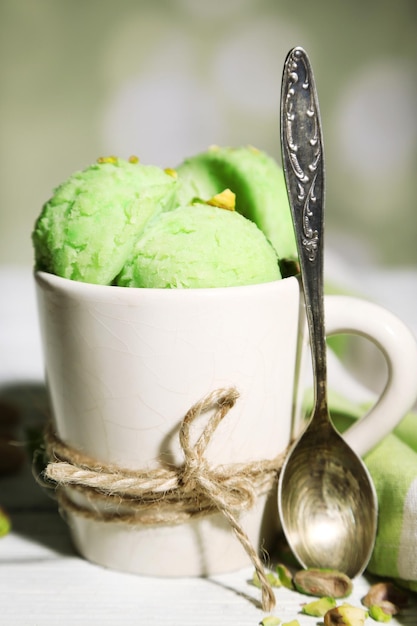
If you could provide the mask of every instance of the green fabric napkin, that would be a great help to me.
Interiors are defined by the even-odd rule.
[[[379,512],[377,537],[373,553],[367,569],[370,573],[386,578],[396,579],[399,584],[417,592],[417,414],[409,413],[392,432],[364,457],[364,461],[373,479],[378,497]],[[369,406],[358,406],[336,393],[330,391],[329,396],[330,410],[334,424],[339,431],[343,432],[356,420],[364,415]],[[306,402],[311,405],[311,394]]]

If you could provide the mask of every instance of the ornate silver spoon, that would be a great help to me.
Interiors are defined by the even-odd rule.
[[[284,66],[281,97],[281,145],[284,170],[296,236],[313,364],[315,402],[311,418],[305,430],[291,450],[281,471],[278,488],[278,505],[283,531],[294,554],[303,566],[337,569],[353,578],[364,570],[370,558],[375,539],[377,518],[377,499],[372,481],[364,464],[333,427],[329,414],[327,400],[327,379],[323,292],[324,167],[321,125],[316,88],[309,59],[302,48],[297,47],[290,51]]]

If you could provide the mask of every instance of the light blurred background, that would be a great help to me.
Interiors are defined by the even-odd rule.
[[[327,282],[385,305],[417,332],[417,0],[149,0],[0,0],[0,279],[0,348],[3,376],[23,375],[38,378],[42,371],[32,272],[33,259],[31,233],[35,220],[54,188],[74,171],[83,168],[102,155],[138,155],[143,163],[174,167],[187,156],[206,149],[211,144],[235,146],[250,144],[263,149],[280,162],[279,109],[282,68],[289,49],[300,44],[309,52],[315,74],[323,123],[327,170],[326,243],[325,269]],[[382,388],[384,365],[380,352],[357,339],[349,353],[357,377],[376,390]]]
[[[126,157],[136,153],[144,163],[173,167],[185,158],[214,144],[235,146],[251,143],[280,160],[279,131],[279,104],[282,67],[287,51],[296,44],[307,49],[315,72],[323,121],[327,169],[327,241],[354,263],[364,258],[386,267],[417,267],[417,108],[416,49],[417,2],[411,0],[163,0],[0,0],[0,122],[1,126],[0,243],[0,264],[32,265],[31,229],[42,205],[57,184],[75,170],[84,167],[101,155],[114,154]]]

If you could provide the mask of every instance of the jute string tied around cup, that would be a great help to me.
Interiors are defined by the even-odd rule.
[[[286,450],[274,459],[211,467],[205,456],[205,452],[217,427],[235,403],[239,395],[235,388],[214,390],[190,408],[180,425],[179,440],[184,456],[184,463],[180,466],[160,466],[154,469],[135,470],[125,469],[113,464],[105,465],[67,445],[56,435],[50,423],[46,430],[45,440],[48,462],[42,477],[47,485],[55,487],[61,509],[101,522],[120,522],[132,525],[180,524],[195,518],[220,512],[226,519],[254,565],[261,584],[263,609],[268,612],[275,604],[275,596],[265,574],[261,560],[238,519],[239,513],[250,508],[259,496],[268,493],[275,484],[286,454]],[[200,415],[212,408],[216,409],[193,446],[190,439],[191,426]],[[64,486],[81,493],[88,505],[77,503],[64,492]]]

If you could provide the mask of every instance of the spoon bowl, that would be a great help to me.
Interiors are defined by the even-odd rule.
[[[328,422],[317,429],[315,418],[307,428],[288,457],[282,471],[278,499],[283,529],[289,543],[298,559],[304,567],[323,567],[341,571],[352,577],[361,574],[371,555],[375,537],[375,500],[370,491],[370,479],[366,467],[358,461],[358,457]]]
[[[335,569],[354,577],[362,572],[369,561],[375,541],[377,520],[377,498],[372,480],[365,465],[334,428],[328,410],[326,352],[323,287],[324,165],[321,126],[315,82],[309,60],[303,48],[294,48],[287,57],[284,67],[281,96],[281,142],[284,171],[296,238],[310,340],[314,380],[314,406],[311,418],[304,432],[291,449],[281,470],[278,487],[278,506],[282,527],[290,548],[303,566]]]

